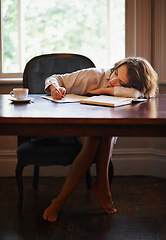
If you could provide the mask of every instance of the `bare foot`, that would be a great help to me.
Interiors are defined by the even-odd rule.
[[[100,206],[104,211],[105,213],[110,214],[115,213],[118,211],[114,208],[112,200],[111,193],[106,190],[102,189],[101,189],[96,185],[98,184],[94,184],[92,187],[92,191],[96,196],[99,202]]]
[[[61,207],[61,204],[59,204],[57,199],[55,199],[57,198],[53,199],[49,207],[45,210],[43,215],[43,219],[50,222],[55,222],[57,219],[58,214]]]

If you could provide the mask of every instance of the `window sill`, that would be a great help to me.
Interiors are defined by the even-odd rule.
[[[18,84],[22,83],[22,80],[24,79],[20,78],[0,78],[0,85],[9,84]]]
[[[161,86],[162,85],[166,85],[166,79],[162,79],[160,80],[159,81],[159,85]]]
[[[1,85],[6,84],[18,84],[22,83],[23,79],[24,78],[0,78],[0,85],[3,84]],[[166,79],[160,79],[159,82],[160,87],[162,85],[166,85]]]

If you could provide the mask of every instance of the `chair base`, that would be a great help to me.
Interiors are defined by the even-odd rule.
[[[21,210],[23,205],[23,186],[22,175],[24,168],[24,167],[17,164],[15,172],[16,176],[16,180],[18,188],[19,197],[17,205],[18,210]],[[37,190],[38,186],[39,172],[39,166],[34,166],[34,172],[33,185],[33,189],[36,190]],[[114,169],[111,159],[110,162],[108,172],[109,180],[110,190],[111,188],[112,181],[113,179]],[[86,184],[88,191],[91,187],[91,178],[90,169],[89,169],[86,174]]]
[[[18,187],[18,191],[19,197],[17,205],[18,210],[21,210],[23,205],[23,183],[22,176],[24,168],[25,167],[18,165],[20,164],[17,164],[15,172],[17,185]],[[37,190],[38,186],[39,174],[39,166],[34,166],[34,170],[33,185],[33,189],[36,190]],[[87,189],[90,189],[91,187],[91,182],[90,169],[89,169],[86,174],[86,181]]]
[[[22,175],[24,167],[20,166],[17,164],[15,172],[17,185],[18,187],[19,197],[17,205],[18,210],[21,210],[23,203],[23,188]]]
[[[33,189],[36,190],[37,190],[38,186],[39,174],[39,166],[34,166],[34,171],[33,184]]]

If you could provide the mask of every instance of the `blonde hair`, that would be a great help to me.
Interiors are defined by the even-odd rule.
[[[155,97],[158,91],[158,75],[150,64],[147,60],[141,57],[130,57],[123,59],[115,64],[113,68],[111,69],[111,73],[118,68],[126,63],[129,81],[129,83],[124,87],[131,87],[136,89],[143,93],[145,98]]]

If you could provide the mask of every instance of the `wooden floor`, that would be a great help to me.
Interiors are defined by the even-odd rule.
[[[89,191],[87,191],[84,178],[77,188],[67,201],[59,215],[57,222],[53,223],[48,223],[42,220],[43,210],[47,207],[51,200],[59,191],[65,178],[40,178],[39,188],[37,192],[32,191],[32,178],[24,178],[25,194],[24,204],[22,212],[18,212],[16,207],[17,197],[17,188],[14,178],[0,178],[0,239],[3,240],[65,240],[88,240],[92,239],[97,240],[166,240],[166,180],[148,177],[114,177],[112,188],[112,193],[115,207],[118,209],[118,213],[113,215],[105,215],[100,209],[97,201],[94,195]]]

